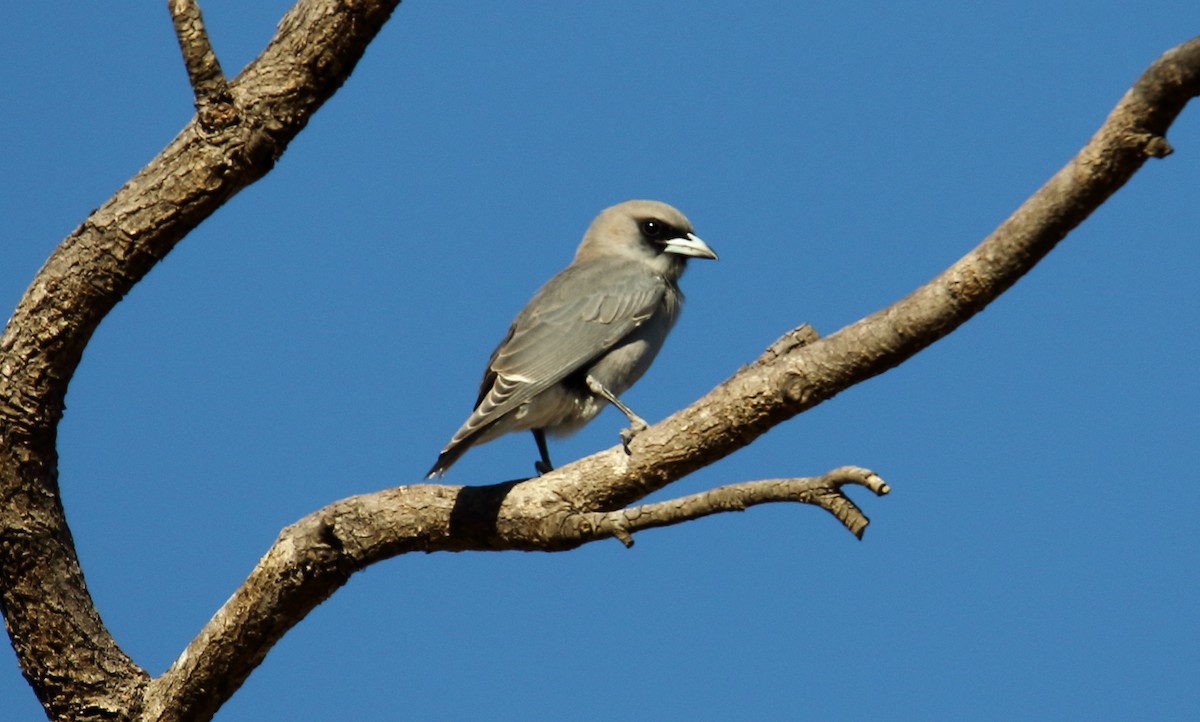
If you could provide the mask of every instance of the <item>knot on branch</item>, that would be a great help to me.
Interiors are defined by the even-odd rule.
[[[819,333],[809,324],[805,323],[798,327],[787,332],[769,346],[759,360],[772,360],[786,355],[800,348],[811,344],[820,338]]]
[[[1143,150],[1147,156],[1157,158],[1163,158],[1175,152],[1172,147],[1164,137],[1157,135],[1147,137]]]
[[[227,92],[224,97],[208,97],[203,101],[198,99],[196,104],[198,125],[205,134],[216,134],[238,124],[240,120],[240,116],[231,96]]]
[[[171,0],[168,4],[183,58],[194,93],[198,122],[204,133],[213,134],[238,124],[239,116],[229,85],[211,44],[198,4],[193,0]]]

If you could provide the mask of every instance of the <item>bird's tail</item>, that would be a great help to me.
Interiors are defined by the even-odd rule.
[[[436,462],[427,473],[425,478],[430,479],[442,477],[451,466],[467,451],[471,444],[470,440],[460,440],[462,441],[452,442],[440,452]]]
[[[439,454],[437,461],[427,473],[425,478],[429,479],[442,477],[451,466],[470,448],[479,441],[480,435],[492,425],[488,424],[471,430],[467,434],[462,433],[467,430],[469,425],[465,424],[447,444]]]

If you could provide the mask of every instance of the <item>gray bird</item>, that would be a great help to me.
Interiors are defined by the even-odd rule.
[[[485,369],[474,411],[443,449],[427,477],[441,476],[473,445],[484,443],[511,432],[531,430],[541,458],[534,466],[540,474],[552,469],[544,434],[569,435],[590,421],[610,402],[627,416],[632,426],[620,435],[627,448],[632,437],[648,425],[617,398],[640,378],[656,356],[677,317],[683,298],[677,284],[689,257],[717,259],[711,248],[694,234],[689,220],[675,208],[657,201],[632,200],[605,209],[589,226],[571,264],[548,281],[518,314]]]

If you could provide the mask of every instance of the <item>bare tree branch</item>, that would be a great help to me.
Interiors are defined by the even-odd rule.
[[[1008,289],[1152,157],[1163,157],[1171,151],[1164,134],[1189,100],[1200,92],[1200,37],[1167,51],[1144,72],[1084,148],[972,251],[929,282],[897,302],[817,342],[775,346],[699,400],[642,433],[631,443],[632,457],[627,460],[615,449],[579,461],[557,492],[580,507],[610,509],[624,507],[678,478],[744,447],[772,427],[862,381],[887,371],[957,328]]]
[[[216,707],[231,695],[290,627],[338,589],[355,572],[378,561],[412,551],[424,552],[510,549],[560,551],[613,536],[632,546],[631,533],[764,503],[795,502],[817,505],[831,513],[858,537],[869,521],[840,489],[847,484],[863,485],[879,496],[888,493],[889,487],[873,471],[847,466],[814,478],[766,480],[734,484],[683,498],[612,512],[576,512],[539,500],[536,507],[515,508],[509,492],[521,485],[520,481],[484,487],[458,487],[435,484],[416,484],[340,500],[286,528],[242,585],[221,608],[163,676],[153,681],[147,693],[145,719],[159,721],[204,718],[198,710]],[[510,524],[498,525],[499,517],[508,517]]]
[[[629,456],[618,445],[534,479],[480,487],[406,486],[337,502],[287,529],[241,587],[160,682],[186,685],[203,678],[202,669],[221,666],[204,661],[221,657],[225,669],[242,679],[286,630],[363,566],[409,551],[486,550],[513,549],[559,551],[598,539],[675,521],[669,506],[683,503],[676,520],[720,510],[723,493],[623,510],[624,506],[749,443],[772,426],[898,364],[963,323],[1009,287],[1139,168],[1146,158],[1163,155],[1167,147],[1162,135],[1189,98],[1200,92],[1200,38],[1167,52],[1141,76],[1086,147],[977,248],[923,287],[890,306],[822,340],[806,325],[787,333],[757,359],[695,403],[638,435]],[[858,535],[865,520],[846,496],[822,492],[813,497]],[[752,485],[728,493],[735,499],[772,490]],[[873,474],[858,481],[880,494],[887,487]],[[229,660],[234,651],[246,657]]]
[[[279,638],[360,568],[404,552],[512,549],[558,551],[612,536],[631,542],[631,532],[759,503],[797,501],[821,505],[860,535],[867,520],[840,488],[851,482],[885,494],[887,486],[870,471],[848,467],[811,479],[783,479],[735,484],[681,499],[626,508],[655,490],[750,443],[766,430],[865,379],[895,366],[956,328],[1011,286],[1150,158],[1170,152],[1163,135],[1188,100],[1200,91],[1200,38],[1169,51],[1144,73],[1081,152],[971,253],[906,298],[822,340],[805,326],[788,333],[756,360],[690,406],[637,436],[629,456],[618,446],[536,478],[476,488],[421,484],[336,501],[284,530],[247,578],[164,675],[153,681],[119,649],[105,628],[88,593],[59,499],[55,442],[66,387],[99,320],[186,234],[230,197],[265,174],[315,111],[340,86],[397,3],[365,0],[301,0],[285,15],[267,49],[232,82],[225,83],[194,1],[169,0],[199,113],[159,155],[63,241],[34,279],[0,339],[0,601],[21,666],[51,716],[61,719],[207,720],[240,685]]]
[[[221,130],[237,121],[237,113],[228,83],[213,49],[198,4],[195,0],[169,0],[168,4],[188,75],[194,91],[197,119],[202,128],[209,132]]]
[[[860,539],[870,520],[842,491],[843,486],[849,484],[864,486],[880,497],[889,493],[890,487],[874,472],[858,467],[840,467],[817,477],[761,480],[732,484],[685,497],[608,512],[597,512],[580,515],[579,534],[593,538],[615,537],[629,548],[634,544],[632,532],[673,525],[719,513],[744,510],[751,506],[768,503],[793,502],[816,505],[831,513],[852,533]]]
[[[64,240],[33,279],[0,338],[0,603],[23,671],[51,717],[72,719],[115,718],[118,710],[128,713],[148,677],[120,650],[104,626],[86,588],[60,502],[57,475],[56,433],[68,384],[91,335],[103,317],[180,239],[233,195],[267,173],[293,137],[348,76],[399,0],[301,0],[286,14],[269,46],[228,88],[239,123],[206,127],[194,118],[164,150]],[[220,97],[218,64],[204,59],[210,53],[194,3],[172,3],[189,72],[197,86],[197,104],[202,105]]]
[[[345,583],[354,572],[379,559],[411,551],[463,550],[472,547],[451,541],[456,537],[456,505],[472,497],[472,489],[431,484],[420,484],[340,500],[285,528],[245,581],[223,605],[168,670],[147,689],[145,719],[160,722],[209,718],[239,687],[272,647],[293,625]]]

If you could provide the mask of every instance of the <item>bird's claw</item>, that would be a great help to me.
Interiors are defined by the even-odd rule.
[[[631,426],[621,431],[620,436],[624,450],[627,455],[631,455],[630,444],[637,435],[648,428],[648,424],[643,420],[635,417],[631,422]]]
[[[550,465],[540,460],[539,460],[534,463],[536,473],[540,476],[553,471],[553,467]]]

